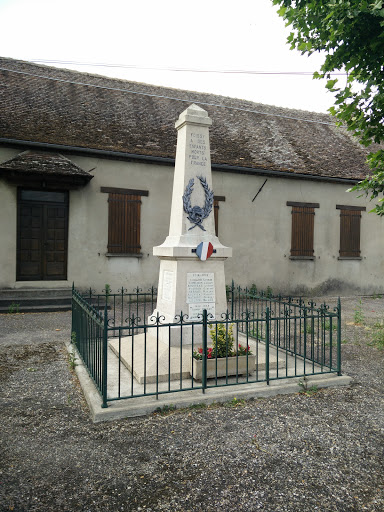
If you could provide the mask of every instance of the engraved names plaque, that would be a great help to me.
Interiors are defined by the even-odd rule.
[[[189,304],[215,303],[215,292],[214,273],[187,273],[187,298],[186,302]]]
[[[188,313],[189,320],[202,320],[202,318],[203,310],[206,309],[208,314],[208,322],[211,318],[211,320],[215,318],[215,303],[200,303],[198,304],[189,304],[189,315]]]

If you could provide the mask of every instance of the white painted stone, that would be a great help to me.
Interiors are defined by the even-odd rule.
[[[200,242],[207,241],[211,242],[216,252],[210,259],[232,257],[232,248],[223,246],[215,235],[214,218],[213,208],[208,218],[203,221],[204,231],[197,227],[190,229],[193,225],[188,219],[188,215],[184,210],[182,198],[190,179],[194,179],[194,187],[191,200],[193,206],[203,207],[205,202],[205,193],[197,177],[202,176],[206,179],[208,186],[212,191],[212,180],[209,135],[209,127],[212,123],[206,111],[195,105],[191,105],[181,114],[175,126],[178,132],[172,200],[169,232],[168,236],[162,245],[153,248],[153,254],[159,257],[163,256],[168,257],[191,256],[191,248],[195,249]]]
[[[212,190],[212,180],[209,135],[209,127],[212,123],[206,111],[195,105],[191,105],[181,114],[175,126],[178,131],[178,136],[169,231],[168,236],[162,245],[153,248],[153,254],[160,258],[160,265],[157,306],[150,318],[159,315],[165,323],[173,323],[181,313],[195,320],[203,309],[207,309],[218,320],[227,309],[224,266],[225,259],[232,256],[232,249],[222,245],[215,234],[214,217],[214,207],[200,225],[194,225],[188,218],[188,213],[184,211],[183,196],[191,179],[194,180],[191,202],[192,207],[197,206],[204,208],[206,200],[206,193],[199,179],[204,178],[210,190]],[[202,242],[211,242],[215,251],[207,261],[201,261],[193,251]],[[185,328],[183,336],[183,344],[191,344],[192,328]],[[180,344],[175,327],[171,340],[172,344]],[[162,342],[169,342],[165,329],[161,329]],[[195,328],[194,340],[199,343],[200,335]]]

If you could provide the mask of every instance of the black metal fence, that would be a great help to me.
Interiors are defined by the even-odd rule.
[[[198,389],[204,392],[207,388],[261,382],[269,384],[271,380],[327,373],[341,374],[341,313],[340,300],[332,311],[326,304],[317,305],[312,301],[306,302],[300,298],[284,297],[272,297],[270,293],[257,293],[252,289],[232,286],[227,289],[228,309],[219,319],[213,319],[204,311],[198,321],[191,321],[181,313],[171,324],[161,316],[152,314],[155,308],[156,288],[143,293],[139,287],[129,294],[124,288],[115,293],[108,289],[97,295],[90,290],[82,293],[73,288],[72,301],[72,338],[81,357],[102,397],[104,408],[110,401],[149,395],[156,395]]]

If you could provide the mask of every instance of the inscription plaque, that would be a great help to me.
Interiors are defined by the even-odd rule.
[[[186,302],[189,304],[215,303],[215,292],[214,273],[187,273],[187,298]]]
[[[189,304],[189,320],[202,320],[202,314],[204,309],[206,309],[208,314],[208,322],[211,318],[211,320],[215,318],[215,303],[201,303],[199,304]]]
[[[163,275],[162,294],[162,299],[166,301],[171,302],[173,298],[174,273],[175,272],[168,271],[164,271]]]
[[[196,133],[192,132],[190,135],[189,148],[189,161],[191,165],[196,166],[206,167],[208,160],[208,146],[204,133]]]

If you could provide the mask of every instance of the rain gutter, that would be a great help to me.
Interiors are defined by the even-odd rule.
[[[28,148],[36,148],[75,153],[83,155],[97,156],[121,160],[132,160],[165,165],[175,165],[175,158],[160,157],[116,151],[95,149],[86,148],[74,146],[19,140],[0,137],[0,144],[8,144],[14,146]],[[261,168],[254,168],[212,163],[212,171],[228,172],[237,174],[271,176],[282,178],[301,179],[349,184],[353,184],[358,183],[359,179],[323,176],[308,174],[302,174],[286,171],[280,171]]]

